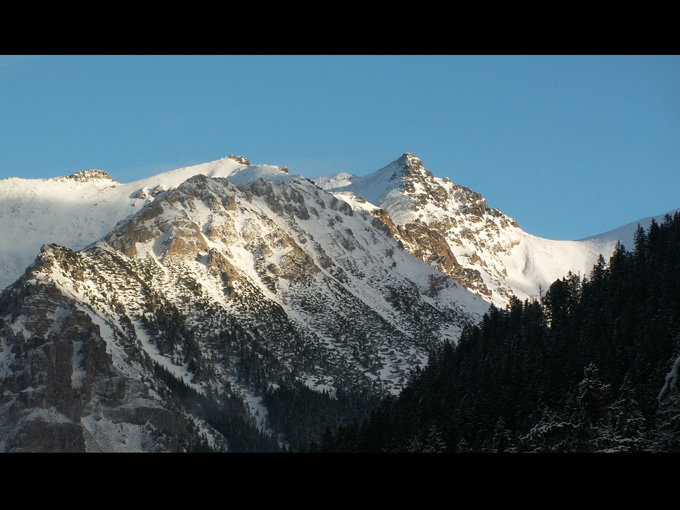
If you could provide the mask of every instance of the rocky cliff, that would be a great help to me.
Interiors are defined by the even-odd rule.
[[[444,340],[455,340],[463,326],[478,320],[488,304],[404,250],[383,221],[324,191],[310,181],[280,169],[256,167],[229,159],[214,167],[212,177],[200,172],[173,187],[159,183],[125,191],[128,200],[144,202],[138,210],[120,221],[98,241],[78,250],[46,243],[32,265],[0,297],[0,369],[3,373],[0,421],[0,445],[4,451],[262,451],[288,447],[305,434],[321,433],[324,427],[355,416],[364,403],[400,390],[411,370],[425,362],[431,349]],[[280,414],[294,403],[304,430],[288,430]],[[323,409],[335,410],[319,421]]]
[[[392,163],[372,174],[362,177],[345,174],[325,177],[315,180],[319,185],[339,198],[382,219],[396,239],[400,240],[408,252],[436,268],[487,301],[501,307],[506,305],[512,294],[522,299],[536,297],[556,279],[570,272],[587,274],[601,252],[607,257],[614,249],[615,241],[599,242],[595,240],[573,241],[556,241],[535,237],[523,231],[516,221],[495,208],[491,208],[480,193],[452,182],[447,178],[438,178],[424,168],[422,161],[414,155],[406,153]]]

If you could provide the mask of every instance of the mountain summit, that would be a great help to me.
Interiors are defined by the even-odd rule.
[[[421,160],[412,154],[406,153],[390,164],[372,174],[362,177],[345,174],[316,179],[316,183],[335,196],[382,218],[390,228],[394,237],[401,241],[406,250],[449,276],[459,283],[495,305],[504,306],[513,294],[522,299],[537,296],[556,279],[566,275],[569,271],[587,274],[601,253],[607,256],[613,251],[616,242],[609,239],[591,239],[580,241],[554,241],[533,236],[523,231],[516,221],[495,208],[491,208],[480,193],[452,182],[447,178],[438,178],[424,168]]]
[[[228,178],[236,184],[251,182],[259,178],[270,180],[285,180],[290,178],[288,171],[280,167],[268,165],[251,165],[247,158],[240,156],[229,156],[218,160],[193,166],[181,168],[129,183],[119,183],[102,170],[89,170],[77,172],[70,176],[45,179],[33,179],[11,178],[0,180],[0,290],[17,279],[34,259],[43,244],[53,243],[75,250],[82,249],[106,235],[115,225],[154,201],[160,193],[175,188],[194,175]]]
[[[130,183],[119,183],[100,171],[79,172],[70,177],[34,180],[12,178],[0,181],[0,310],[0,451],[274,451],[300,447],[332,428],[367,417],[383,397],[398,394],[412,375],[443,342],[457,342],[464,328],[478,323],[491,304],[503,304],[513,295],[530,297],[570,270],[583,272],[612,241],[549,241],[523,232],[514,220],[487,205],[481,194],[432,175],[414,155],[406,154],[365,178],[345,173],[311,181],[278,166],[253,164],[239,155],[168,172]]]
[[[478,322],[489,305],[429,265],[404,251],[381,220],[323,191],[311,181],[278,168],[227,159],[126,184],[102,180],[11,182],[16,196],[34,196],[34,201],[8,210],[34,241],[45,240],[28,268],[0,294],[0,369],[0,446],[7,451],[260,451],[302,445],[305,438],[322,433],[325,427],[364,416],[378,398],[398,393],[413,369],[424,364],[432,350],[446,340],[455,341],[464,327]],[[58,191],[70,194],[55,216],[36,217],[36,212],[60,205]],[[73,235],[88,224],[90,239]]]
[[[401,157],[377,171],[364,177],[360,177],[345,173],[331,175],[314,179],[314,182],[324,189],[337,193],[346,192],[357,194],[356,191],[360,190],[362,198],[373,204],[382,204],[390,193],[402,191],[409,187],[410,182],[422,182],[429,172],[425,170],[420,159],[412,154],[406,152]]]

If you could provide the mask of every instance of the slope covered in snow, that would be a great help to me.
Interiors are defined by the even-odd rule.
[[[635,234],[639,225],[643,229],[647,230],[653,219],[658,224],[663,222],[664,218],[668,215],[672,216],[676,212],[680,211],[680,209],[676,209],[660,215],[647,217],[624,225],[606,232],[597,235],[584,238],[583,241],[588,242],[593,242],[607,244],[614,242],[620,241],[627,250],[632,250],[634,247]]]
[[[78,250],[46,242],[23,275],[0,294],[0,368],[6,375],[0,383],[0,447],[12,450],[50,448],[41,438],[67,437],[62,447],[74,451],[170,451],[214,445],[217,450],[240,448],[232,432],[243,427],[225,424],[226,417],[245,421],[245,427],[293,442],[296,437],[280,423],[291,404],[288,394],[312,395],[317,404],[333,408],[339,395],[351,395],[355,403],[349,413],[360,412],[364,401],[400,391],[414,368],[425,363],[430,352],[444,340],[457,341],[463,326],[478,322],[489,304],[401,248],[383,221],[332,196],[308,180],[274,167],[249,166],[228,160],[189,169],[193,175],[177,185],[181,172],[121,186],[98,173],[87,174],[88,182],[56,182],[81,204],[64,207],[64,219],[101,196],[95,216],[108,206],[111,214],[124,215],[127,209],[114,202],[117,195],[134,213],[126,215],[107,232],[90,231],[98,240]],[[308,403],[300,412],[300,421],[310,422],[319,410]],[[181,446],[172,442],[175,433],[188,440]],[[73,241],[72,230],[64,231],[63,239]],[[199,410],[193,402],[204,401]]]
[[[372,174],[362,177],[344,173],[313,179],[316,184],[357,209],[378,215],[392,224],[392,233],[409,252],[450,276],[488,301],[503,306],[512,293],[523,299],[537,295],[553,281],[569,272],[587,274],[600,253],[607,258],[618,240],[630,248],[638,221],[599,235],[576,241],[557,241],[537,237],[523,231],[516,222],[496,209],[489,208],[480,194],[443,178],[434,177],[416,156],[407,154]],[[251,165],[246,158],[231,156],[219,160],[171,171],[129,183],[118,183],[101,170],[79,172],[71,176],[37,180],[14,178],[0,180],[0,290],[16,280],[33,260],[43,244],[51,242],[77,251],[100,239],[119,222],[137,212],[165,191],[173,189],[192,176],[222,177],[237,185],[252,183],[260,177],[273,182],[290,180],[291,176],[285,168],[268,165]],[[647,218],[639,222],[644,228],[652,219]]]
[[[101,170],[90,170],[76,173],[70,176],[45,179],[33,179],[11,178],[0,180],[0,290],[18,278],[37,255],[42,244],[55,243],[77,251],[98,240],[107,233],[120,221],[139,211],[164,191],[175,188],[192,176],[200,174],[210,177],[229,177],[235,184],[244,183],[262,177],[272,180],[289,178],[287,171],[276,166],[262,165],[250,165],[245,158],[232,156],[215,161],[178,169],[129,183],[118,183]]]
[[[504,306],[512,294],[522,299],[536,297],[556,279],[563,277],[569,272],[588,274],[601,253],[608,259],[616,244],[616,237],[597,237],[579,241],[556,241],[537,237],[523,231],[514,219],[489,206],[479,193],[453,183],[447,178],[438,178],[424,168],[420,159],[411,154],[406,154],[373,174],[361,177],[344,174],[314,180],[323,188],[356,207],[374,211],[393,222],[393,235],[402,241],[407,250],[450,276],[471,290],[497,306]]]
[[[599,254],[611,250],[616,242],[610,235],[579,241],[551,241],[524,233],[513,219],[488,206],[481,194],[430,174],[415,156],[407,154],[366,178],[342,174],[311,181],[277,166],[251,165],[244,158],[230,157],[123,184],[96,170],[45,180],[6,179],[0,182],[0,286],[0,346],[0,451],[125,451],[260,451],[306,439],[340,416],[358,416],[375,397],[398,393],[414,368],[425,363],[430,352],[444,340],[457,340],[463,327],[479,320],[491,302],[502,306],[513,293],[522,298],[535,295],[569,271],[587,273]],[[331,422],[318,422],[323,409]]]

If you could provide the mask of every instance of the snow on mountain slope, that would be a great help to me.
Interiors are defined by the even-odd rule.
[[[317,185],[351,204],[355,208],[386,217],[392,222],[392,232],[409,252],[447,274],[488,301],[503,307],[512,292],[522,299],[537,295],[553,281],[570,271],[587,274],[601,252],[607,258],[619,239],[628,247],[632,247],[632,238],[637,222],[600,235],[577,241],[557,241],[535,237],[523,231],[513,219],[488,206],[479,193],[432,175],[417,157],[407,154],[374,173],[364,177],[343,173],[313,179]],[[213,162],[182,168],[130,183],[118,183],[103,172],[96,170],[80,172],[68,177],[36,180],[13,178],[0,180],[0,290],[14,281],[33,260],[43,243],[53,243],[78,250],[100,239],[120,221],[135,213],[165,190],[173,189],[195,174],[227,178],[234,184],[248,184],[259,178],[284,181],[292,178],[285,168],[267,165],[251,165],[246,158],[231,156]],[[652,218],[640,220],[643,228]]]
[[[662,223],[666,215],[672,215],[680,210],[676,209],[663,214],[644,218],[627,224],[617,228],[594,236],[590,236],[581,240],[587,242],[594,242],[606,244],[616,243],[619,240],[628,251],[634,249],[634,240],[638,225],[644,229],[647,230],[653,219],[658,223]]]
[[[118,183],[101,170],[89,170],[68,176],[48,179],[32,179],[10,178],[0,180],[0,290],[18,278],[33,260],[43,244],[54,243],[76,250],[81,249],[98,240],[112,229],[116,223],[137,212],[164,190],[173,189],[192,176],[198,174],[214,177],[228,177],[236,184],[263,177],[270,180],[289,178],[287,171],[278,167],[266,165],[250,165],[245,158],[232,156],[215,161],[178,169],[129,183]]]
[[[350,185],[357,177],[348,173],[339,173],[326,176],[318,177],[313,180],[317,185],[323,189],[333,189]]]
[[[243,158],[232,157],[177,170],[127,184],[117,183],[102,171],[80,172],[68,177],[41,180],[7,179],[0,181],[0,279],[0,301],[0,451],[119,451],[254,450],[293,438],[285,420],[295,403],[300,422],[317,424],[320,406],[337,411],[339,393],[353,396],[359,410],[367,397],[398,393],[412,369],[424,363],[430,350],[444,340],[456,340],[465,325],[478,321],[490,302],[502,305],[513,291],[520,297],[535,295],[569,270],[587,272],[599,253],[614,248],[611,238],[556,242],[528,235],[510,218],[488,206],[480,194],[431,175],[417,157],[407,154],[369,177],[338,175],[311,181],[277,166],[251,165]],[[298,397],[308,399],[300,410]]]
[[[588,274],[601,252],[607,259],[615,247],[616,239],[606,237],[575,241],[559,241],[540,238],[524,232],[514,220],[497,209],[490,208],[479,193],[453,183],[447,178],[438,178],[424,168],[420,159],[410,153],[405,155],[374,173],[363,177],[346,174],[316,179],[316,183],[328,191],[357,207],[379,215],[389,223],[394,236],[402,242],[406,250],[435,267],[496,306],[504,306],[513,293],[521,299],[536,297],[556,279],[563,277],[569,272]]]
[[[128,257],[156,261],[155,266],[169,268],[179,264],[187,270],[182,273],[197,278],[208,297],[222,306],[232,306],[241,289],[246,287],[278,306],[300,327],[317,336],[328,330],[324,342],[334,342],[345,334],[330,325],[334,312],[351,322],[353,302],[366,313],[375,314],[375,323],[353,327],[372,328],[377,324],[395,336],[421,337],[426,330],[439,327],[436,321],[426,327],[419,325],[416,331],[405,317],[424,306],[445,315],[460,310],[460,318],[482,315],[487,305],[460,286],[447,283],[437,271],[400,249],[381,223],[370,215],[352,209],[302,177],[296,176],[276,180],[250,179],[250,184],[236,186],[231,179],[210,179],[198,174],[111,231],[103,240]],[[409,292],[414,309],[395,310],[394,299],[402,292]],[[447,322],[446,330],[436,334],[429,332],[423,336],[454,339],[456,335]],[[241,315],[241,321],[252,321],[253,313]],[[375,330],[370,334],[377,337],[386,333]]]
[[[210,409],[226,401],[238,403],[236,416],[258,423],[259,432],[284,433],[269,417],[276,388],[299,392],[307,388],[327,403],[341,390],[359,400],[398,393],[413,369],[425,363],[431,350],[445,340],[456,341],[463,326],[479,321],[489,304],[401,248],[383,221],[364,211],[356,210],[306,179],[272,167],[245,166],[226,161],[205,166],[175,187],[177,175],[164,175],[129,186],[117,185],[98,174],[87,174],[92,181],[76,198],[88,203],[104,189],[102,202],[114,215],[126,212],[111,205],[117,193],[131,209],[130,200],[141,200],[146,204],[114,225],[96,241],[79,250],[45,243],[29,268],[0,294],[0,368],[7,375],[0,383],[0,447],[12,450],[50,447],[42,438],[68,436],[62,447],[75,451],[167,451],[182,447],[171,442],[173,428],[188,439],[185,448],[196,448],[207,443],[234,449],[234,437],[222,437],[224,414],[213,415],[180,403],[193,391]],[[196,436],[192,423],[211,437]],[[318,411],[307,407],[302,419]],[[91,349],[99,355],[88,362]],[[171,189],[157,193],[159,184]]]

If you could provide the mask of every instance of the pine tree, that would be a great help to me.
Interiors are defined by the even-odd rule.
[[[680,270],[680,213],[659,225],[653,222],[648,233],[639,227],[635,237],[635,251],[629,254],[619,242],[607,265],[602,255],[587,278],[572,274],[553,283],[541,299],[523,303],[513,298],[504,311],[491,305],[480,323],[464,328],[457,345],[448,347],[445,355],[435,356],[418,376],[411,380],[398,399],[364,429],[371,433],[363,435],[385,451],[408,446],[424,449],[430,425],[437,422],[451,451],[508,451],[506,431],[511,428],[520,439],[515,448],[519,451],[542,452],[603,452],[680,451],[680,359]]]
[[[599,371],[593,362],[584,369],[584,378],[579,384],[579,395],[578,399],[579,411],[578,436],[576,450],[580,452],[592,452],[606,450],[611,447],[613,433],[609,414],[610,410],[606,403],[611,387],[600,380]]]
[[[457,454],[458,453],[472,453],[473,451],[468,442],[465,438],[461,438],[458,442],[456,449]]]
[[[660,404],[657,412],[655,432],[652,447],[655,452],[680,453],[680,394],[674,393],[666,397]]]
[[[436,425],[432,425],[429,430],[425,445],[423,449],[423,453],[440,453],[445,452],[447,448],[445,442],[442,437],[442,434],[440,430]]]
[[[578,400],[580,411],[579,418],[581,423],[596,425],[604,419],[607,411],[604,402],[610,390],[610,385],[602,383],[599,376],[599,371],[594,363],[590,363],[584,371],[584,378],[579,384],[579,395]]]
[[[634,246],[636,255],[637,255],[643,258],[646,256],[647,246],[647,234],[644,228],[638,223],[636,231],[634,235]]]
[[[623,383],[619,389],[619,397],[617,401],[611,405],[611,411],[614,428],[616,432],[616,441],[615,450],[622,452],[638,452],[643,450],[646,440],[646,421],[641,411],[634,395],[634,391],[630,382],[630,378],[627,374],[624,379]]]
[[[505,421],[501,415],[496,423],[495,429],[494,442],[493,441],[494,448],[495,453],[505,453],[510,449],[511,445],[511,432],[506,427]]]
[[[555,412],[548,408],[543,410],[543,418],[531,429],[527,435],[522,438],[524,449],[530,452],[543,453],[563,453],[575,451],[578,431],[578,426],[569,421],[561,419]]]

